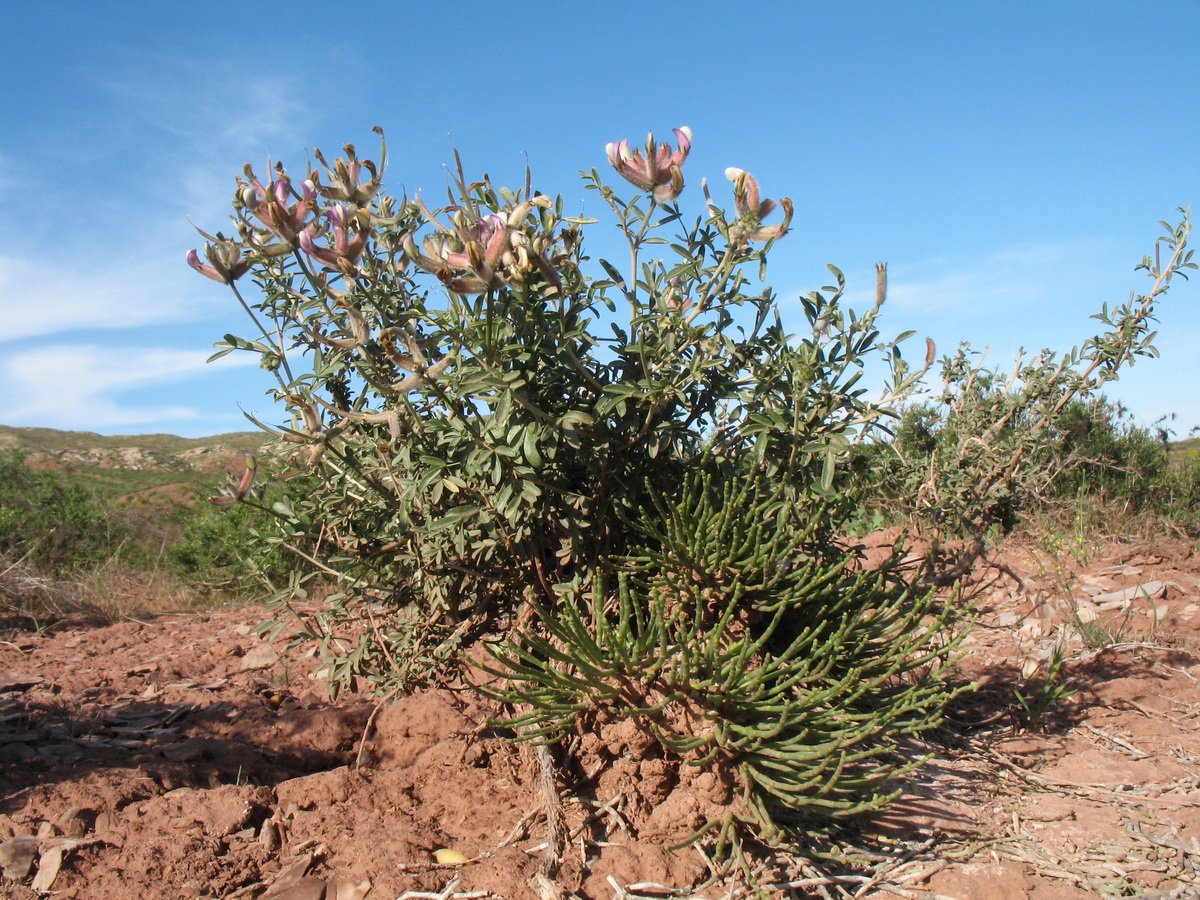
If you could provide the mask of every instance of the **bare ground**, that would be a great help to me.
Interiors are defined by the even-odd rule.
[[[534,749],[513,744],[486,721],[496,711],[464,689],[448,686],[380,704],[360,694],[329,702],[319,660],[311,650],[253,636],[262,609],[230,608],[105,625],[73,618],[44,633],[9,628],[0,652],[0,896],[16,898],[270,898],[297,900],[545,898],[755,897],[745,872],[715,881],[703,847],[665,851],[728,800],[728,789],[709,776],[672,769],[634,734],[613,728],[580,744],[559,783],[571,843],[556,885],[536,878],[545,851],[546,823]],[[1008,547],[1002,557],[1012,573],[981,569],[974,590],[979,617],[961,666],[982,687],[956,701],[944,726],[908,752],[932,752],[932,762],[906,781],[901,801],[844,836],[855,858],[842,866],[760,848],[749,859],[759,896],[990,899],[1112,896],[1200,898],[1200,559],[1193,546],[1163,539],[1151,545]],[[1034,705],[1056,641],[1065,646],[1065,686],[1076,692],[1032,722],[1014,698],[1014,686]],[[472,864],[438,863],[437,850],[455,850]]]

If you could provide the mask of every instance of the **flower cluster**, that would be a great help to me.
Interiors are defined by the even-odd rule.
[[[529,230],[526,221],[535,207],[550,211],[553,205],[548,197],[537,196],[518,204],[507,213],[486,213],[471,204],[452,208],[452,226],[443,225],[432,212],[421,206],[426,219],[439,230],[425,237],[419,250],[413,233],[403,235],[402,242],[407,256],[419,267],[433,274],[452,291],[461,294],[472,294],[495,290],[511,285],[522,286],[539,273],[545,281],[556,288],[560,285],[559,276],[548,255],[557,239],[551,236],[551,229]]]
[[[760,199],[760,191],[756,179],[741,168],[729,167],[725,172],[727,178],[734,183],[734,205],[736,216],[735,221],[727,224],[730,240],[763,241],[782,237],[787,233],[793,213],[793,204],[790,198],[783,198],[778,202],[768,199]],[[778,207],[784,209],[784,220],[777,225],[765,226],[760,223]],[[714,215],[718,212],[704,183],[704,193],[710,210]]]
[[[355,263],[365,247],[369,236],[369,215],[365,210],[357,209],[349,203],[337,203],[326,210],[321,216],[328,222],[328,229],[322,227],[316,222],[307,226],[298,236],[299,247],[307,254],[327,266],[347,276],[353,276]],[[327,246],[319,246],[316,242],[327,230],[331,233]]]
[[[356,264],[372,235],[372,217],[366,206],[381,187],[381,172],[387,153],[384,141],[381,166],[358,158],[353,144],[345,145],[346,158],[339,158],[330,166],[318,150],[315,154],[329,183],[323,183],[321,172],[311,169],[297,190],[281,165],[274,166],[274,178],[263,184],[248,164],[244,170],[245,178],[238,178],[234,199],[240,243],[199,231],[209,242],[203,251],[208,263],[202,262],[199,250],[189,251],[187,261],[194,269],[212,279],[229,285],[248,271],[254,261],[288,255],[298,250],[323,266],[349,278],[356,277]]]
[[[345,155],[330,165],[318,150],[314,153],[325,174],[312,169],[297,189],[280,164],[274,167],[275,177],[264,184],[247,165],[244,179],[239,178],[234,200],[241,243],[201,232],[208,240],[202,260],[198,249],[187,253],[188,264],[205,276],[228,285],[247,272],[254,261],[299,252],[329,270],[350,280],[358,275],[357,265],[374,233],[375,218],[366,206],[380,189],[388,149],[384,141],[380,165],[358,158],[353,144],[345,145]],[[555,288],[561,286],[557,266],[566,256],[552,257],[553,246],[560,239],[569,244],[569,233],[553,236],[553,212],[547,229],[527,220],[536,207],[551,211],[549,198],[537,195],[502,211],[490,211],[471,204],[447,208],[452,224],[445,225],[417,199],[415,205],[436,231],[418,243],[413,230],[399,235],[407,259],[435,276],[454,293],[470,294],[526,285],[533,276]],[[662,204],[676,201],[685,185],[682,169],[693,143],[690,127],[673,128],[677,141],[675,148],[649,135],[644,149],[630,149],[628,139],[607,144],[607,159],[621,176]],[[791,199],[761,199],[757,182],[747,171],[730,167],[725,173],[734,183],[735,221],[724,224],[731,241],[763,241],[780,237],[787,233],[793,211]],[[761,222],[779,206],[785,211],[783,222],[766,227]],[[717,213],[705,183],[704,190],[711,211]]]
[[[371,160],[358,160],[354,145],[348,144],[344,145],[345,159],[339,158],[329,167],[319,149],[313,153],[321,164],[330,180],[331,184],[327,186],[321,183],[319,173],[309,173],[315,191],[324,198],[364,206],[380,189],[382,182],[382,174],[387,162],[387,149],[385,140],[382,146],[381,160],[378,168]],[[361,176],[364,170],[370,174],[370,179],[364,183]],[[383,139],[383,132],[375,127],[375,131]]]
[[[253,232],[257,237],[268,236],[277,241],[277,245],[261,244],[257,248],[267,256],[282,255],[298,246],[301,231],[316,208],[314,185],[310,178],[302,183],[302,194],[296,195],[292,188],[290,180],[281,169],[277,169],[277,178],[265,186],[255,177],[248,165],[245,170],[249,183],[239,183],[237,195],[244,209],[262,224],[262,229]]]
[[[609,162],[622,177],[641,190],[651,192],[655,200],[661,203],[672,202],[680,195],[684,185],[682,166],[690,151],[692,134],[690,128],[686,126],[674,130],[678,143],[677,149],[672,151],[668,144],[657,144],[652,133],[648,136],[645,156],[637,149],[630,151],[628,139],[607,144],[606,151]]]
[[[650,192],[655,201],[662,203],[672,202],[678,198],[684,186],[682,167],[690,151],[692,140],[691,128],[684,126],[673,130],[677,138],[677,149],[656,142],[652,133],[648,137],[644,156],[640,150],[630,150],[628,139],[606,145],[608,161],[622,177],[641,190]],[[781,237],[787,233],[793,213],[793,202],[787,198],[779,200],[761,199],[757,181],[741,168],[729,167],[725,174],[734,184],[734,204],[737,218],[726,226],[731,241],[763,241]],[[778,207],[784,210],[784,220],[777,225],[765,226],[760,223]],[[704,182],[704,192],[710,209],[715,216],[718,212]]]

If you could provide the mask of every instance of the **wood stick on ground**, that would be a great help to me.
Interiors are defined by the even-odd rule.
[[[535,750],[540,770],[540,778],[547,823],[547,852],[538,871],[547,878],[553,880],[562,861],[566,837],[563,808],[556,781],[554,760],[549,745],[539,744]]]
[[[359,770],[363,767],[366,751],[366,745],[378,715],[384,706],[399,692],[400,688],[395,688],[383,697],[372,710],[365,725],[359,742],[354,765],[354,770]]]

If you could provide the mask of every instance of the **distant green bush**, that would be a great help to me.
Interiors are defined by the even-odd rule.
[[[1189,535],[1200,535],[1200,461],[1172,453],[1169,430],[1159,423],[1146,427],[1135,422],[1121,405],[1102,396],[1068,403],[1031,452],[1043,476],[1027,491],[997,490],[990,499],[987,522],[1010,532],[1023,517],[1066,504],[1088,503],[1101,516],[1105,510],[1130,515],[1150,514],[1166,519]],[[904,473],[928,471],[938,458],[947,456],[964,441],[963,434],[942,403],[921,403],[904,408],[890,442],[863,447],[856,465],[847,471],[858,476],[854,486],[870,498],[865,507],[878,511],[874,521],[897,521],[913,510],[911,485],[896,477]],[[927,502],[922,509],[927,524],[942,527],[949,536],[965,536],[970,529],[957,529],[944,511]],[[1030,427],[1031,412],[1017,411],[1005,431],[1015,436]]]
[[[1200,537],[1200,459],[1173,451],[1170,431],[1163,421],[1146,426],[1138,425],[1122,406],[1102,400],[1092,404],[1078,404],[1069,408],[1060,430],[1061,447],[1074,463],[1059,474],[1052,486],[1053,495],[1058,499],[1093,498],[1104,508],[1118,507],[1124,512],[1136,515],[1150,514],[1170,523],[1187,535]]]
[[[292,537],[279,515],[253,503],[242,503],[222,508],[203,503],[178,512],[179,531],[176,539],[165,548],[165,561],[172,574],[201,589],[240,592],[262,590],[268,585],[286,583],[291,575],[309,572],[312,567],[304,559],[285,547]],[[272,487],[272,501],[290,506],[311,492],[313,479],[307,476],[300,476],[278,481]]]
[[[1083,493],[1097,496],[1101,499],[1128,502],[1141,509],[1149,505],[1154,486],[1163,482],[1170,467],[1169,433],[1164,428],[1138,426],[1122,406],[1101,399],[1092,403],[1074,403],[1067,408],[1056,430],[1061,453],[1072,462],[1056,476],[1052,484],[1053,493],[1060,496],[1071,496]]]
[[[33,469],[25,464],[21,451],[13,449],[0,454],[0,556],[7,558],[22,558],[32,567],[49,571],[74,569],[96,563],[110,556],[120,540],[120,527],[107,504],[82,487],[72,483],[58,473]]]

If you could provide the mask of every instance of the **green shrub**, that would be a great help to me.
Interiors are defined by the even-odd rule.
[[[23,558],[31,567],[48,572],[76,569],[105,560],[115,551],[119,541],[119,528],[108,506],[88,491],[51,471],[32,469],[26,465],[21,451],[14,449],[0,453],[0,558]]]
[[[1157,240],[1154,257],[1146,256],[1137,267],[1153,279],[1150,290],[1110,309],[1106,303],[1094,318],[1107,328],[1063,355],[1046,348],[1029,356],[1022,351],[1008,370],[986,368],[983,355],[966,343],[941,361],[942,388],[936,400],[905,410],[896,439],[875,450],[880,467],[878,482],[895,507],[933,537],[935,551],[943,537],[966,537],[971,545],[938,579],[945,583],[962,574],[985,550],[987,535],[997,528],[1007,533],[1016,523],[1020,509],[1050,496],[1056,482],[1104,469],[1104,459],[1091,460],[1089,454],[1120,449],[1143,465],[1149,460],[1144,443],[1133,433],[1117,439],[1111,420],[1102,430],[1115,437],[1103,448],[1081,428],[1090,412],[1102,409],[1101,390],[1138,359],[1157,355],[1152,328],[1156,309],[1176,275],[1185,278],[1196,267],[1187,244],[1191,229],[1189,210],[1182,209],[1182,221],[1176,226],[1161,223],[1167,232]]]
[[[1169,464],[1169,435],[1165,429],[1141,427],[1132,421],[1123,407],[1100,398],[1091,403],[1075,402],[1066,407],[1054,432],[1063,455],[1073,463],[1057,474],[1051,487],[1054,494],[1070,497],[1082,492],[1099,496],[1103,500],[1129,501],[1139,506],[1145,501],[1151,486],[1164,478]]]
[[[296,574],[312,572],[313,566],[283,546],[291,532],[284,529],[279,515],[251,501],[226,507],[203,503],[178,512],[178,535],[166,546],[165,561],[171,572],[185,582],[201,589],[229,593],[261,593],[275,585],[285,584]],[[302,499],[314,486],[313,479],[303,476],[273,480],[275,501],[282,504]]]
[[[1117,514],[1130,517],[1148,514],[1169,521],[1186,534],[1200,534],[1200,468],[1186,458],[1173,457],[1168,431],[1161,423],[1148,427],[1133,423],[1125,409],[1100,395],[1071,401],[1047,425],[1038,443],[1030,448],[1026,470],[994,493],[991,506],[980,519],[1009,532],[1023,513],[1053,512],[1065,506],[1074,514],[1100,519]],[[875,484],[875,498],[865,505],[893,511],[899,506],[957,538],[974,533],[968,518],[960,519],[954,529],[953,509],[925,500],[949,479],[928,477],[946,459],[957,459],[963,438],[955,417],[944,404],[922,403],[904,408],[891,442],[866,448],[857,466],[868,473],[860,486],[869,493]],[[1035,428],[1039,420],[1035,410],[1019,410],[998,437],[1012,453],[1020,432]],[[924,472],[927,480],[914,505],[910,496],[913,472]],[[878,473],[890,470],[893,478],[903,473],[910,481],[881,481]],[[961,495],[957,502],[966,509]]]
[[[533,707],[524,737],[546,740],[576,726],[585,714],[638,715],[677,763],[730,765],[744,793],[736,815],[719,824],[726,839],[745,826],[765,837],[792,826],[788,813],[850,814],[885,802],[884,780],[910,765],[891,754],[898,737],[934,726],[948,697],[949,613],[933,613],[928,595],[911,593],[889,569],[856,573],[835,539],[855,503],[834,489],[838,467],[920,379],[874,327],[886,289],[881,265],[876,307],[858,316],[841,306],[843,280],[802,300],[812,332],[799,340],[783,331],[770,288],[751,286],[793,216],[791,202],[764,200],[753,177],[733,168],[733,216],[715,206],[690,225],[677,205],[691,134],[683,129],[675,150],[650,141],[644,156],[621,143],[608,148],[613,167],[645,194],[624,201],[594,170],[582,176],[610,210],[630,250],[625,271],[602,259],[590,275],[582,235],[596,220],[564,215],[564,200],[467,181],[459,164],[447,208],[380,195],[380,170],[353,152],[294,188],[281,167],[265,185],[248,170],[234,197],[239,243],[218,236],[190,264],[215,280],[230,284],[259,328],[251,340],[228,335],[218,348],[258,353],[294,418],[276,431],[310,467],[317,484],[306,496],[272,505],[287,527],[275,545],[307,539],[318,568],[337,583],[310,630],[324,641],[337,679],[366,675],[383,688],[402,685],[457,660],[461,648],[486,636],[511,687],[490,689]],[[864,360],[877,353],[892,364],[892,387],[876,402],[858,384]],[[662,726],[670,703],[692,708],[694,731]],[[252,270],[263,296],[247,301],[235,282]],[[299,574],[275,598],[281,608],[306,588]],[[778,208],[785,214],[779,225],[762,221]]]
[[[579,727],[594,734],[606,723],[632,718],[653,734],[665,756],[719,770],[722,782],[740,787],[726,815],[700,830],[718,829],[718,846],[726,845],[746,823],[763,840],[820,827],[821,820],[848,818],[881,807],[898,793],[893,778],[923,761],[900,762],[893,754],[897,737],[927,731],[954,692],[946,683],[946,660],[958,639],[946,639],[955,611],[952,603],[935,608],[932,592],[919,592],[896,577],[890,564],[872,572],[851,566],[852,555],[837,552],[823,533],[828,524],[767,478],[729,468],[686,477],[684,491],[657,497],[635,526],[643,540],[642,548],[589,573],[589,579],[560,586],[558,606],[549,609],[535,602],[540,627],[531,627],[490,648],[500,667],[482,667],[510,681],[506,688],[483,688],[490,695],[528,711],[505,722],[531,738],[559,737]]]
[[[718,826],[724,843],[747,830],[764,838],[879,806],[889,795],[886,780],[912,764],[893,752],[899,739],[932,728],[950,696],[953,609],[937,608],[892,565],[864,573],[836,541],[861,504],[850,484],[856,452],[885,437],[881,429],[921,380],[876,329],[887,281],[881,264],[874,308],[858,314],[842,306],[843,279],[802,299],[808,330],[798,337],[783,330],[771,288],[755,285],[794,214],[790,200],[764,200],[753,176],[731,167],[732,211],[705,194],[708,210],[690,221],[678,204],[692,134],[679,128],[675,148],[649,140],[644,153],[619,142],[607,148],[611,166],[642,193],[625,200],[594,170],[580,174],[628,245],[628,262],[590,261],[583,236],[598,220],[567,215],[564,199],[467,180],[459,161],[444,208],[381,193],[382,166],[347,153],[295,185],[280,165],[265,184],[247,167],[233,198],[236,241],[217,233],[188,263],[232,289],[256,329],[249,339],[227,334],[217,352],[252,351],[279,383],[273,393],[291,419],[273,430],[310,470],[315,485],[303,496],[270,504],[283,526],[266,543],[299,549],[312,570],[292,574],[273,600],[281,614],[319,572],[336,587],[307,626],[323,642],[338,681],[366,675],[382,689],[400,688],[459,660],[461,650],[484,638],[505,681],[484,689],[530,710],[513,718],[527,739],[549,740],[601,718],[635,718],[674,763],[724,767],[738,787],[739,803]],[[1113,311],[1121,338],[1100,337],[1067,360],[1095,363],[1080,374],[1044,354],[1020,370],[1027,392],[989,375],[963,351],[944,362],[951,433],[985,434],[983,454],[964,441],[939,452],[934,493],[920,494],[913,472],[899,469],[896,482],[961,523],[979,526],[1043,464],[1036,443],[1067,391],[1077,393],[1144,348],[1146,306]],[[877,401],[859,384],[865,362],[876,355],[890,364],[891,379]],[[1156,296],[1184,260],[1182,230],[1165,274],[1154,266]],[[249,272],[262,293],[247,298],[236,283]],[[253,498],[250,470],[229,496]]]
[[[1173,453],[1168,429],[1162,421],[1149,427],[1136,424],[1122,406],[1101,399],[1095,402],[1075,404],[1067,409],[1059,434],[1064,456],[1072,462],[1059,473],[1051,486],[1052,496],[1065,499],[1092,498],[1103,509],[1119,508],[1130,515],[1150,514],[1170,523],[1189,536],[1200,535],[1200,466],[1186,456]]]
[[[1171,459],[1164,473],[1156,483],[1150,498],[1154,509],[1164,520],[1192,538],[1200,537],[1200,461],[1193,458],[1184,457]]]

